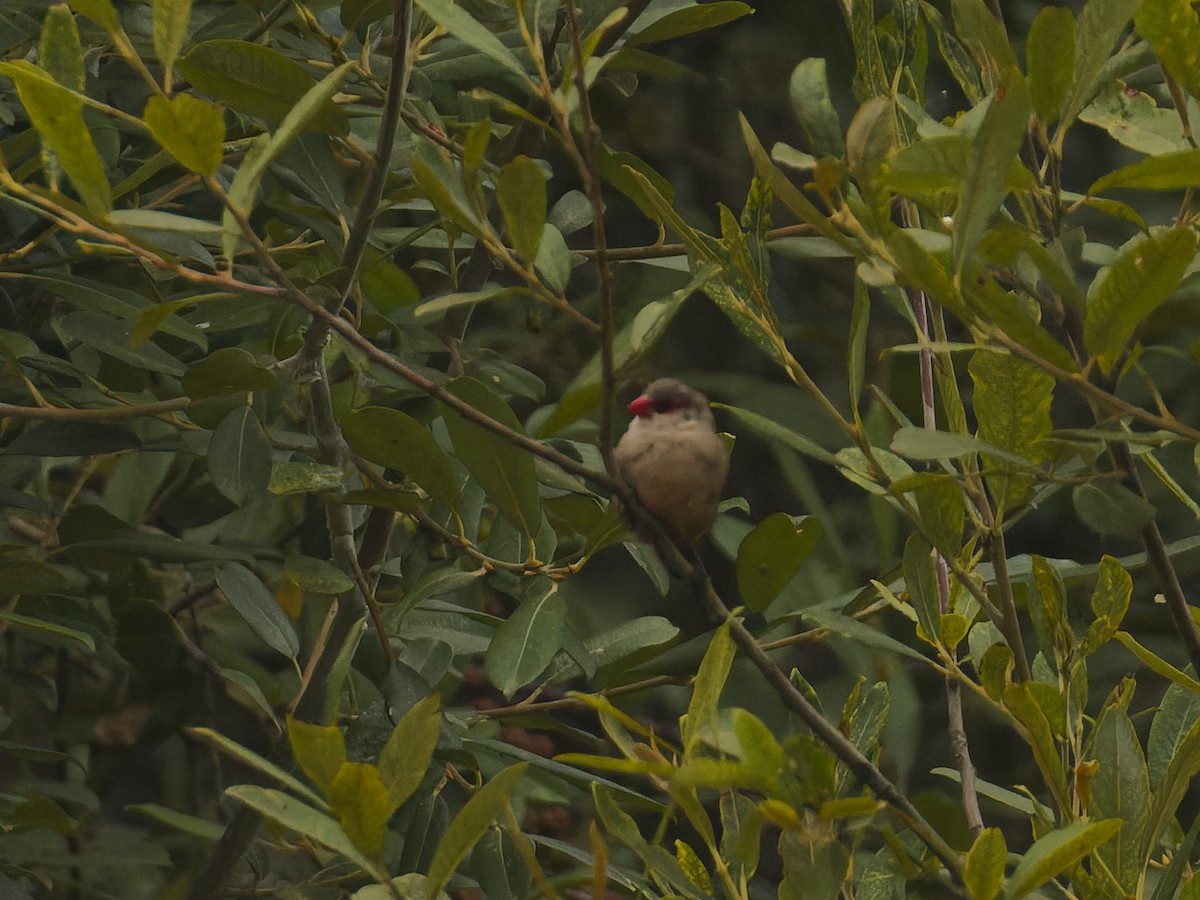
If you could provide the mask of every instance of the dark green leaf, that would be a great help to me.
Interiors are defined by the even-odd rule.
[[[686,6],[675,9],[646,27],[632,34],[627,41],[628,46],[636,46],[674,38],[723,25],[755,12],[748,4],[731,0],[717,0],[713,2]]]
[[[1047,124],[1055,121],[1071,86],[1075,57],[1075,18],[1069,8],[1048,6],[1040,10],[1031,27],[1026,45],[1027,69],[1034,112]]]
[[[369,461],[397,470],[420,486],[437,502],[456,509],[461,489],[461,481],[449,459],[426,426],[400,411],[381,407],[366,407],[344,413],[340,419],[344,436],[353,450]]]
[[[178,64],[179,69],[195,88],[241,112],[260,117],[273,125],[279,125],[316,83],[300,65],[270,47],[245,41],[229,40],[212,40],[197,44]],[[326,98],[314,114],[311,123],[315,129],[332,133],[344,133],[348,126],[345,113]]]
[[[795,519],[783,513],[775,513],[762,521],[742,540],[737,552],[737,571],[739,592],[743,603],[754,612],[764,612],[798,571],[801,564],[814,547],[822,532],[821,522],[811,516]]]
[[[1137,162],[1110,172],[1094,182],[1088,190],[1089,195],[1099,194],[1116,188],[1162,190],[1175,190],[1200,186],[1200,148],[1148,157]]]
[[[294,627],[273,596],[253,573],[239,563],[228,563],[219,569],[216,580],[218,587],[254,632],[270,647],[290,659],[295,659],[299,651],[299,641]]]
[[[506,164],[496,173],[495,180],[496,195],[512,246],[518,257],[528,264],[537,258],[546,218],[546,175],[538,164],[527,156],[519,155]]]
[[[210,478],[219,491],[235,504],[241,506],[253,498],[266,492],[270,480],[272,465],[272,451],[264,430],[252,408],[248,406],[238,406],[225,415],[213,432],[208,446],[207,461]]]
[[[1093,99],[1103,78],[1104,69],[1118,40],[1123,36],[1130,19],[1139,6],[1140,0],[1091,0],[1083,6],[1076,31],[1075,61],[1070,90],[1061,109],[1061,128],[1068,127],[1083,108]]]
[[[829,88],[826,77],[826,62],[823,58],[811,57],[801,62],[793,72],[789,84],[789,95],[793,111],[804,129],[814,156],[819,157],[831,156],[841,158],[846,153],[841,125],[829,94]]]
[[[447,429],[456,452],[497,509],[530,540],[536,535],[541,523],[541,508],[533,457],[496,434],[448,409],[444,415]],[[480,382],[468,377],[459,377],[447,386],[451,393],[518,433],[524,433],[521,424],[509,406]]]
[[[215,351],[207,357],[194,365],[183,375],[182,386],[185,394],[193,399],[203,399],[236,393],[263,390],[271,386],[274,380],[269,370],[259,363],[251,354],[241,347],[225,347]]]
[[[1125,820],[1114,838],[1099,846],[1096,852],[1128,893],[1137,893],[1136,885],[1142,872],[1141,844],[1150,802],[1150,791],[1145,760],[1133,725],[1125,711],[1118,708],[1108,710],[1101,716],[1092,739],[1091,754],[1101,763],[1091,782],[1091,805],[1089,811],[1093,817]]]
[[[1087,527],[1097,534],[1133,536],[1143,527],[1155,518],[1156,510],[1153,505],[1118,482],[1110,480],[1097,480],[1075,486],[1071,494],[1076,512]]]
[[[510,49],[503,44],[499,39],[461,7],[436,0],[416,0],[416,5],[431,19],[464,44],[503,66],[508,71],[526,79],[525,68]]]
[[[498,628],[485,657],[485,666],[495,686],[506,696],[510,696],[519,688],[532,682],[544,671],[563,644],[566,621],[566,609],[562,598],[558,596],[556,583],[546,578],[539,578],[531,584],[516,611]]]

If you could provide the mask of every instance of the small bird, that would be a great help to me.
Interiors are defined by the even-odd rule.
[[[716,430],[706,396],[675,379],[663,378],[651,383],[628,407],[634,418],[613,451],[614,474],[630,491],[641,505],[657,519],[676,543],[688,547],[712,528],[729,467],[728,453]],[[653,540],[647,529],[636,528],[642,540]]]

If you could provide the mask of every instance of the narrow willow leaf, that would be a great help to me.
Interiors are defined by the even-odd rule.
[[[256,575],[238,563],[227,563],[218,571],[216,582],[221,591],[250,627],[266,644],[288,658],[295,659],[299,651],[299,641],[294,627],[273,596],[266,588]]]
[[[1047,786],[1059,804],[1067,802],[1068,792],[1066,777],[1054,738],[1051,724],[1043,707],[1039,702],[1040,695],[1031,686],[1033,682],[1025,682],[1005,684],[1002,691],[1003,703],[1013,715],[1025,728],[1029,745]]]
[[[1089,195],[1099,194],[1117,188],[1163,190],[1176,190],[1200,186],[1200,148],[1152,156],[1110,172],[1094,182],[1088,190]]]
[[[379,761],[380,775],[388,791],[389,802],[392,812],[408,800],[424,778],[431,762],[441,730],[440,696],[435,693],[422,698],[407,711],[396,726],[380,754]]]
[[[1027,69],[1034,112],[1047,124],[1056,121],[1071,84],[1074,66],[1076,22],[1070,8],[1047,6],[1040,11],[1030,29],[1026,45]]]
[[[539,578],[530,587],[518,608],[497,630],[485,657],[485,665],[489,675],[496,686],[505,696],[511,696],[517,689],[534,681],[546,668],[563,645],[567,625],[565,604],[562,597],[557,595],[557,584],[545,578]]]
[[[92,635],[84,631],[62,624],[37,617],[24,615],[0,608],[0,620],[14,626],[28,629],[58,638],[76,642],[87,648],[90,652],[95,652],[95,640]]]
[[[492,432],[447,409],[444,414],[445,423],[456,452],[498,511],[531,540],[540,528],[541,506],[533,457]],[[468,377],[459,377],[446,386],[456,396],[517,432],[524,432],[520,422],[507,404],[482,383]]]
[[[1105,67],[1117,42],[1123,35],[1130,20],[1139,6],[1140,0],[1091,0],[1083,6],[1076,32],[1075,57],[1071,88],[1061,109],[1060,131],[1070,126],[1081,110],[1091,102],[1102,82]]]
[[[437,443],[428,427],[404,413],[383,407],[367,407],[342,413],[339,419],[347,442],[353,450],[367,460],[396,470],[425,490],[433,499],[453,509],[457,507],[462,485],[460,476],[456,473],[450,459]]]
[[[518,257],[526,263],[531,263],[537,258],[546,218],[547,191],[545,173],[535,161],[524,155],[519,155],[506,164],[496,173],[495,180],[496,195],[511,243]]]
[[[793,111],[808,137],[813,155],[818,158],[828,156],[842,158],[846,152],[841,125],[831,99],[826,74],[826,62],[823,58],[811,57],[802,61],[794,70],[789,82],[789,96]]]
[[[1181,739],[1176,747],[1151,803],[1142,835],[1141,859],[1145,860],[1159,843],[1163,833],[1175,815],[1179,805],[1200,769],[1200,722],[1196,722]]]
[[[110,35],[121,30],[121,24],[115,8],[110,0],[71,0],[71,4],[76,11],[99,26]]]
[[[667,40],[720,26],[753,13],[753,9],[745,3],[734,0],[717,0],[713,2],[678,8],[655,20],[649,25],[630,35],[626,45],[635,46]]]
[[[931,643],[938,641],[941,609],[933,568],[930,545],[918,534],[913,534],[906,541],[903,558],[903,569],[908,599],[916,613],[920,629],[925,639]]]
[[[742,540],[738,548],[736,562],[739,593],[747,607],[756,612],[763,612],[778,596],[796,574],[804,560],[818,541],[822,532],[821,521],[809,516],[796,519],[784,513],[775,513],[762,521]]]
[[[10,62],[0,62],[0,74],[12,78],[22,104],[44,146],[53,152],[62,168],[90,212],[97,215],[104,215],[112,206],[111,190],[104,167],[83,117],[83,100],[28,62],[18,60]]]
[[[194,88],[244,113],[262,118],[272,125],[281,125],[290,114],[295,115],[302,101],[316,85],[315,80],[297,63],[272,48],[251,42],[231,40],[211,40],[195,45],[177,66]],[[306,122],[319,130],[336,134],[344,134],[348,127],[346,114],[331,101],[332,91],[316,104],[317,109],[304,110]],[[333,72],[344,72],[344,65]]]
[[[695,679],[686,717],[681,723],[682,738],[685,750],[690,750],[702,739],[716,728],[719,699],[730,671],[736,651],[726,623],[716,630],[701,662]]]
[[[153,0],[153,41],[156,55],[161,65],[168,71],[173,67],[185,40],[191,13],[192,0]]]
[[[845,638],[850,641],[873,650],[882,650],[920,662],[928,662],[927,658],[918,651],[870,625],[848,616],[827,610],[814,608],[801,611],[799,617],[812,627],[825,629],[831,634]]]
[[[1200,695],[1200,681],[1175,667],[1142,645],[1129,633],[1122,631],[1116,631],[1115,638],[1140,661],[1154,672],[1174,683]]]
[[[322,793],[328,795],[330,786],[346,760],[346,749],[342,731],[334,725],[323,726],[309,723],[288,717],[287,734],[294,758],[304,772]]]
[[[963,874],[963,880],[971,898],[975,900],[995,900],[1003,887],[1005,866],[1007,859],[1007,846],[1001,830],[997,828],[987,828],[978,835],[967,854]]]
[[[1016,67],[1015,54],[1003,28],[993,15],[983,0],[952,0],[951,7],[956,32],[977,61],[981,70],[1008,77],[1005,73]]]
[[[76,21],[68,6],[62,2],[51,6],[44,17],[38,49],[38,63],[56,82],[73,91],[83,92],[85,85],[85,76],[83,51]]]
[[[469,799],[444,832],[427,870],[427,896],[434,896],[443,888],[457,867],[499,815],[502,808],[511,802],[513,792],[529,764],[518,763],[503,770],[495,775]]]
[[[186,94],[181,94],[169,99],[157,95],[150,97],[143,116],[147,126],[158,143],[187,168],[202,175],[212,174],[221,165],[225,132],[224,118],[221,110],[212,104]]]
[[[1138,31],[1149,43],[1166,70],[1194,97],[1200,97],[1200,60],[1195,49],[1200,45],[1200,16],[1188,0],[1143,0],[1136,8],[1135,25]]]
[[[1026,897],[1037,887],[1070,868],[1099,846],[1113,837],[1122,825],[1119,820],[1106,819],[1098,821],[1079,822],[1059,828],[1038,839],[1023,856],[1008,882],[1003,896],[1008,900]]]
[[[1150,802],[1150,789],[1145,759],[1136,733],[1127,713],[1120,709],[1110,709],[1102,715],[1093,734],[1090,753],[1101,765],[1090,782],[1091,804],[1088,810],[1094,818],[1122,819],[1124,823],[1115,836],[1097,848],[1096,853],[1107,866],[1127,893],[1137,894],[1136,885],[1143,869],[1142,843]]]
[[[712,403],[713,408],[729,412],[744,426],[761,437],[773,443],[781,445],[822,462],[832,464],[836,462],[836,456],[805,435],[796,432],[762,415],[743,409],[719,403]]]
[[[1147,741],[1147,763],[1152,789],[1158,790],[1171,761],[1176,755],[1186,736],[1200,718],[1200,695],[1179,684],[1172,683],[1168,687],[1152,720]]]
[[[214,430],[209,443],[207,461],[210,478],[219,491],[234,503],[240,506],[266,492],[270,479],[272,464],[272,451],[264,430],[251,406],[241,405],[228,412]]]
[[[665,880],[675,894],[695,900],[708,896],[696,889],[677,859],[658,844],[648,842],[642,837],[636,822],[617,802],[609,788],[598,783],[592,785],[592,793],[596,811],[606,830],[628,847],[651,868],[657,876]]]
[[[338,823],[328,815],[276,790],[250,785],[239,785],[226,789],[227,794],[250,807],[264,816],[338,853],[375,877],[386,878],[386,873],[357,847]]]
[[[1075,486],[1072,492],[1072,502],[1081,521],[1093,532],[1103,535],[1133,536],[1156,517],[1157,511],[1152,504],[1120,483],[1109,480],[1099,480]]]
[[[1140,323],[1175,290],[1196,254],[1197,236],[1191,228],[1154,228],[1149,234],[1137,236],[1125,244],[1111,263],[1098,273],[1088,293],[1087,311],[1084,326],[1084,343],[1089,352],[1094,355],[1105,373],[1110,372]]]
[[[238,744],[222,734],[211,729],[198,727],[188,729],[189,734],[212,745],[242,765],[261,773],[276,781],[301,798],[307,803],[323,808],[324,800],[304,782],[274,763],[251,750]]]
[[[461,7],[438,0],[416,0],[416,5],[432,20],[461,42],[496,62],[512,73],[520,76],[522,80],[528,81],[525,68],[511,50],[502,43],[500,39]]]
[[[954,271],[961,274],[968,259],[975,249],[1006,196],[1005,177],[1011,167],[1025,138],[1031,106],[1029,92],[1023,78],[1015,65],[1002,71],[1002,78],[976,136],[973,156],[965,176],[957,212],[954,217],[953,236]]]

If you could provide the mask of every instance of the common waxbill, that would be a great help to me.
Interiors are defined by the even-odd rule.
[[[728,455],[716,429],[706,396],[674,379],[662,378],[651,383],[628,407],[634,418],[614,449],[613,460],[616,477],[625,484],[641,506],[655,516],[676,543],[688,547],[711,529],[729,469]],[[652,535],[644,528],[638,528],[639,537],[651,541]]]

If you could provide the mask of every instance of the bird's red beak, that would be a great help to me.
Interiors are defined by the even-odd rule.
[[[638,417],[646,417],[650,415],[654,412],[654,404],[650,397],[646,395],[641,395],[631,402],[628,406],[629,412]]]

